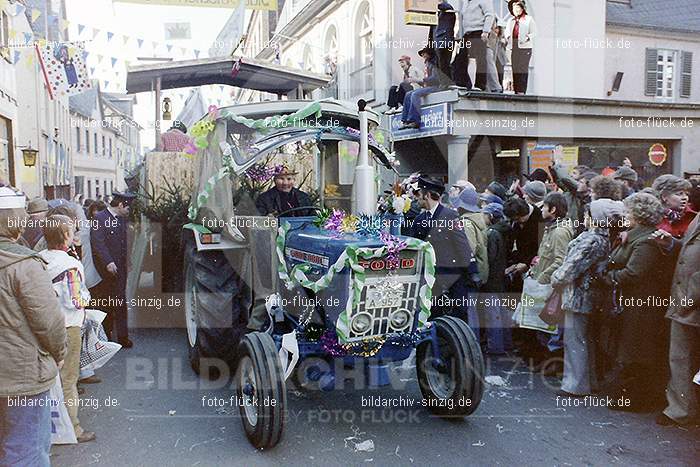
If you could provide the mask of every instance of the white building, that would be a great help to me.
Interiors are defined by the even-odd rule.
[[[0,182],[17,185],[19,180],[17,173],[23,166],[21,152],[16,146],[19,105],[16,82],[15,65],[12,61],[10,47],[3,47],[0,51]],[[5,5],[5,8],[0,8],[0,42],[6,45],[9,41],[9,29],[16,24],[15,19],[10,17],[9,8],[15,8],[10,5]]]
[[[384,127],[392,133],[395,150],[403,160],[402,171],[423,170],[452,179],[469,177],[480,185],[496,178],[503,180],[536,167],[535,153],[542,148],[566,154],[597,169],[619,166],[627,156],[646,181],[662,173],[700,172],[700,137],[697,130],[700,113],[694,103],[700,102],[700,81],[692,58],[700,53],[700,22],[696,0],[530,0],[527,12],[536,20],[538,29],[530,70],[528,96],[475,93],[460,97],[455,90],[434,93],[427,98],[423,109],[443,124],[438,128],[397,132],[401,117],[387,118]],[[254,14],[248,27],[248,39],[256,38],[245,50],[253,57],[316,72],[327,72],[327,56],[336,58],[337,90],[315,92],[314,98],[331,95],[350,101],[365,98],[376,110],[384,110],[390,86],[400,81],[399,56],[410,55],[416,65],[423,67],[417,53],[427,42],[428,27],[404,24],[404,2],[389,0],[303,0],[285,1],[274,29],[268,16]],[[627,128],[618,120],[621,115],[628,121],[645,121],[652,117],[672,118],[678,123],[686,116],[696,128]],[[526,117],[534,122],[529,128],[494,128],[497,121],[524,121]],[[649,154],[656,143],[663,146],[668,158],[659,165],[652,163]],[[492,0],[496,14],[508,18],[506,0]],[[414,154],[427,154],[416,161]],[[256,99],[243,95],[248,102]]]
[[[42,196],[48,198],[71,198],[72,158],[73,152],[71,147],[68,102],[68,97],[58,97],[52,100],[47,91],[41,69],[32,48],[27,50],[21,48],[21,61],[14,66],[17,93],[18,125],[14,140],[15,146],[14,155],[16,184],[30,196]],[[21,14],[11,18],[10,22],[17,42],[24,42],[24,33],[31,33],[32,41],[48,37],[49,40],[67,40],[67,35],[59,29],[60,19],[65,20],[65,10],[61,2],[47,2],[43,0],[29,0],[21,2],[27,9]],[[21,149],[28,146],[39,151],[36,167],[24,167]],[[31,22],[31,8],[38,9],[56,20]]]
[[[129,96],[102,93],[99,84],[95,82],[92,89],[70,98],[71,128],[72,140],[75,151],[73,171],[74,175],[73,181],[75,194],[81,194],[90,199],[110,195],[115,191],[122,191],[126,188],[125,175],[140,162],[141,154],[139,132],[140,128],[129,114],[133,97]]]

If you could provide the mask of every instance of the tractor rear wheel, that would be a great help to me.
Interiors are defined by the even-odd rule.
[[[190,364],[195,373],[210,378],[218,378],[221,368],[227,368],[235,362],[238,345],[242,336],[246,332],[247,315],[244,305],[245,285],[222,252],[218,251],[197,252],[193,239],[185,247],[185,314]],[[208,371],[203,371],[205,365]]]
[[[416,366],[419,384],[422,395],[427,401],[427,407],[433,413],[442,417],[462,417],[470,415],[476,410],[482,400],[484,379],[484,360],[478,341],[469,327],[462,320],[449,316],[436,318],[431,324],[436,327],[436,337],[440,355],[438,360],[433,354],[432,341],[427,341],[418,346],[416,353]]]
[[[246,436],[252,445],[258,449],[269,449],[278,444],[281,439],[285,422],[286,400],[286,387],[284,375],[280,362],[277,349],[272,338],[266,333],[254,332],[245,336],[240,344],[239,355],[239,361],[235,378],[239,409]]]

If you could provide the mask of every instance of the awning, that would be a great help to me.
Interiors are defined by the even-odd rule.
[[[330,77],[247,58],[243,58],[237,73],[233,77],[232,72],[233,65],[239,58],[227,58],[220,57],[194,60],[176,61],[128,67],[126,87],[128,93],[148,92],[155,89],[155,79],[161,77],[161,90],[216,84],[226,85],[283,95],[300,88],[308,92],[323,86],[329,82]]]

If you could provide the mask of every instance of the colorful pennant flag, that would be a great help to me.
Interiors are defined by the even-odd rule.
[[[32,40],[33,38],[33,34],[30,32],[25,32],[24,35],[25,40],[25,44],[29,44]]]
[[[141,48],[144,42],[144,40],[142,39],[137,39],[138,47]]]
[[[32,23],[35,23],[41,15],[42,14],[41,11],[35,8],[33,8],[31,14],[31,19]]]
[[[107,34],[107,41],[110,42],[114,35],[114,33],[108,31]]]
[[[111,60],[112,67],[113,69],[116,63],[117,63],[118,59],[114,57],[112,57]]]
[[[170,52],[172,50],[173,46],[174,45],[167,44],[166,47],[167,47],[167,51]]]
[[[78,24],[78,34],[80,35],[82,33],[86,26],[81,24]]]
[[[195,48],[194,53],[196,58],[199,58],[200,52],[200,50],[196,50]]]

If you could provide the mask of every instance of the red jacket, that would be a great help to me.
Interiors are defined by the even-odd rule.
[[[674,237],[678,239],[683,238],[690,224],[698,214],[689,207],[687,207],[680,221],[673,224],[672,225],[666,216],[657,227],[657,228],[665,231],[669,233]]]

